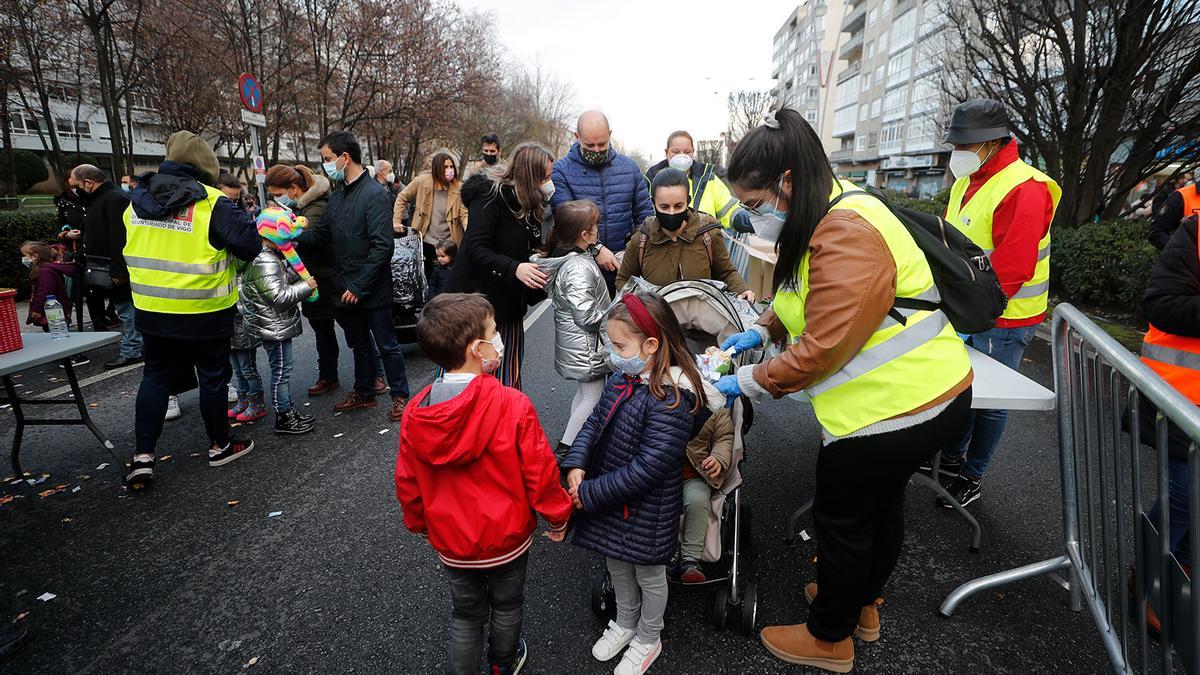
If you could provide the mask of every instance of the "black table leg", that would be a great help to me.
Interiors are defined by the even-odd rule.
[[[10,460],[15,473],[15,479],[19,480],[25,477],[19,462],[19,455],[25,423],[23,411],[14,385],[11,376],[5,375],[3,379],[3,384],[14,414],[16,423]]]
[[[124,461],[116,454],[114,446],[92,420],[82,394],[80,386],[70,358],[66,358],[62,361],[75,403],[80,415],[81,420],[86,426],[108,451],[116,461],[118,470],[123,471],[125,466]]]

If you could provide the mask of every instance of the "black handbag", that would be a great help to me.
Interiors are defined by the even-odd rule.
[[[106,257],[90,255],[86,259],[86,265],[85,280],[88,287],[110,290],[114,287],[111,276],[110,259]]]

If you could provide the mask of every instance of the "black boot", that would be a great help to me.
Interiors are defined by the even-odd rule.
[[[308,433],[312,431],[314,427],[313,417],[303,417],[294,411],[288,411],[276,414],[275,431],[278,434],[284,434],[299,435]]]

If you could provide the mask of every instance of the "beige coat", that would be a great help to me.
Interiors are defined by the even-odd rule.
[[[413,179],[396,198],[393,213],[393,227],[398,233],[403,227],[403,220],[410,204],[414,204],[414,214],[411,222],[414,230],[423,237],[429,226],[433,209],[434,191],[434,181],[430,173],[422,173]],[[446,203],[446,220],[450,227],[451,236],[457,244],[461,244],[466,225],[467,211],[462,202],[460,193],[461,181],[455,181],[449,185]]]

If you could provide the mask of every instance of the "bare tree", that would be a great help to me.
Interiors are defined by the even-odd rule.
[[[711,164],[715,166],[720,164],[722,157],[722,152],[723,142],[720,140],[699,140],[696,144],[696,159],[701,162]]]
[[[735,143],[752,129],[762,124],[763,117],[773,103],[774,97],[772,90],[739,90],[730,93],[728,97],[728,131],[730,140]]]
[[[1041,162],[1051,176],[1060,179],[1063,193],[1054,224],[1072,227],[1096,216],[1114,218],[1125,210],[1125,197],[1138,183],[1175,162],[1190,168],[1200,162],[1200,108],[1193,85],[1200,73],[1200,51],[1194,47],[1200,35],[1200,3],[1195,0],[1120,0],[1100,3],[1083,0],[962,0],[947,5],[949,31],[958,54],[943,87],[954,101],[983,96],[1001,101],[1017,119],[1014,133],[1034,162]]]

